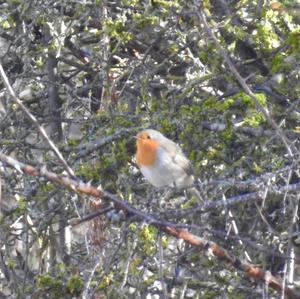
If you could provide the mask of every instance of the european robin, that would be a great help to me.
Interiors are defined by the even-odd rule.
[[[187,157],[183,153],[180,147],[174,142],[166,137],[158,131],[152,129],[148,129],[138,133],[136,142],[137,146],[136,161],[144,177],[154,186],[158,188],[167,187],[174,187],[179,189],[184,188],[189,188],[193,187],[195,180],[193,173],[193,169],[191,164]],[[193,193],[198,197],[200,197],[200,193],[194,191]]]

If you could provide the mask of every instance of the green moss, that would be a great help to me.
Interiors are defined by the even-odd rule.
[[[153,5],[160,6],[163,8],[167,9],[174,8],[174,7],[177,8],[179,7],[179,5],[178,1],[174,1],[170,0],[166,1],[167,0],[154,0],[152,1]]]
[[[244,125],[246,126],[257,127],[262,124],[265,120],[264,116],[263,116],[262,112],[260,112],[254,111],[254,112],[249,114],[249,115],[244,118]]]
[[[144,225],[141,230],[139,235],[142,240],[148,242],[148,241],[152,242],[156,238],[157,230],[155,227],[148,225]]]
[[[248,33],[243,30],[241,26],[237,26],[230,24],[232,23],[227,23],[224,27],[224,28],[227,32],[231,34],[233,33],[238,39],[243,40],[247,38],[248,34]]]
[[[23,2],[22,0],[11,0],[7,1],[7,2],[16,6],[24,3]]]
[[[37,278],[37,285],[39,288],[46,289],[47,291],[47,293],[51,294],[51,298],[63,298],[65,294],[65,289],[63,283],[60,279],[55,278],[47,274],[43,275],[39,275]]]
[[[198,156],[199,152],[198,150],[191,150],[189,154],[189,159],[192,161],[196,161],[198,160]]]
[[[169,118],[165,118],[160,120],[160,125],[162,133],[168,135],[174,132],[175,130],[176,132],[176,128],[175,124],[173,124]]]
[[[80,139],[78,138],[69,138],[67,141],[69,146],[75,146],[79,145],[80,141]]]
[[[76,175],[80,177],[83,177],[85,181],[96,180],[97,182],[100,178],[99,173],[99,166],[105,167],[109,164],[108,159],[106,161],[105,157],[101,156],[101,163],[100,161],[96,161],[98,162],[92,164],[89,162],[81,164],[79,168],[76,172]]]
[[[300,49],[300,28],[289,33],[288,37],[286,41],[287,44],[289,45],[292,52],[298,52]]]
[[[27,202],[26,198],[20,198],[18,201],[18,210],[19,212],[23,212],[26,211],[28,203]]]
[[[122,116],[118,116],[113,119],[114,123],[115,126],[118,127],[129,128],[133,126],[133,123],[131,119],[126,115]]]
[[[200,51],[198,55],[199,55],[200,60],[204,62],[207,62],[209,57],[208,51]]]
[[[114,165],[116,170],[116,177],[118,170],[123,173],[127,173],[128,171],[128,163],[131,159],[134,151],[135,151],[135,147],[133,147],[133,139],[122,139],[112,144],[112,156],[114,161]]]
[[[261,105],[265,107],[267,102],[267,98],[265,94],[263,93],[255,93],[255,96],[257,100]]]
[[[66,287],[69,293],[76,296],[80,295],[80,294],[82,291],[84,286],[84,282],[82,278],[78,275],[77,274],[70,277],[70,278],[66,285]]]
[[[272,61],[272,72],[275,73],[279,72],[284,62],[284,55],[281,53],[279,53],[275,55]]]
[[[257,33],[254,37],[254,39],[260,46],[263,50],[267,52],[271,51],[275,49],[280,45],[280,41],[274,29],[274,27],[272,23],[268,21],[267,21],[262,24],[257,25]]]
[[[10,17],[4,17],[0,16],[0,28],[1,26],[4,30],[11,29],[16,26],[16,24],[14,20]]]
[[[130,272],[137,274],[139,272],[139,268],[143,261],[143,260],[140,256],[135,258],[134,258],[130,264]]]
[[[7,267],[11,270],[13,270],[17,265],[16,261],[15,260],[10,258],[10,259],[7,260]]]
[[[212,159],[217,158],[220,156],[220,149],[219,147],[221,146],[216,146],[218,147],[209,147],[207,150],[207,156],[206,154],[207,158],[208,158]]]
[[[252,106],[253,108],[253,101],[250,96],[244,93],[245,92],[241,92],[237,94],[233,97],[241,99],[242,103],[246,105],[247,106]]]
[[[244,104],[250,108],[256,108],[256,104],[255,102],[250,96],[243,92],[241,92],[234,96],[234,98],[239,98],[242,102]],[[255,93],[255,96],[257,100],[262,106],[266,106],[267,101],[266,95],[263,93]]]
[[[103,22],[104,24],[104,28],[105,28],[107,33],[110,37],[115,38],[122,41],[127,42],[133,39],[133,34],[130,32],[128,30],[125,26],[124,21],[119,19],[115,20],[108,19]]]
[[[234,134],[234,133],[231,128],[229,128],[221,132],[221,135],[224,141],[229,141],[233,139],[235,135]]]
[[[194,117],[196,113],[197,114],[201,112],[201,107],[198,105],[181,105],[180,110],[180,114],[182,114],[183,116]]]
[[[99,120],[99,123],[105,124],[110,122],[111,118],[109,113],[107,111],[99,110],[97,112],[97,116]]]
[[[199,201],[199,199],[194,196],[192,196],[192,198],[188,200],[183,204],[181,206],[182,209],[187,209],[195,207]]]
[[[235,101],[234,99],[229,97],[229,98],[223,101],[223,103],[218,106],[219,111],[220,110],[224,110],[228,109],[233,105]]]
[[[139,234],[140,247],[144,254],[149,255],[147,256],[153,255],[156,251],[156,244],[157,230],[155,227],[148,225],[145,224],[142,228]]]
[[[41,185],[41,191],[45,193],[49,193],[49,192],[53,191],[53,190],[55,187],[53,183],[51,182],[47,182]]]
[[[253,162],[253,170],[258,174],[264,173],[263,172],[263,168],[259,166],[256,162]]]
[[[144,15],[140,13],[136,13],[133,15],[133,19],[137,22],[137,28],[142,29],[148,26],[153,26],[158,24],[159,23],[159,19],[158,17],[154,15],[149,15],[151,16]]]
[[[232,97],[229,97],[221,101],[214,97],[207,98],[204,102],[203,105],[204,106],[203,109],[214,109],[218,111],[223,111],[228,110],[235,102],[237,97],[236,95]]]
[[[32,59],[35,60],[35,63],[38,68],[40,68],[44,67],[45,61],[43,57],[41,56],[39,56]]]
[[[284,167],[285,163],[285,161],[283,157],[281,156],[276,156],[274,155],[271,159],[271,164],[273,168],[277,170],[278,169],[280,169]]]
[[[99,290],[102,290],[109,286],[113,280],[114,276],[113,272],[110,272],[108,275],[104,276],[98,287]]]
[[[138,228],[136,223],[131,223],[129,224],[129,228],[134,234],[136,232]]]
[[[210,109],[215,108],[217,101],[215,97],[208,97],[208,98],[204,100],[203,105],[203,109]]]

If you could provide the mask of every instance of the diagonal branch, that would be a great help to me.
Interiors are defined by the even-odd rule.
[[[53,142],[48,136],[45,130],[38,122],[35,116],[31,114],[31,113],[22,102],[16,95],[10,83],[1,63],[0,64],[0,73],[3,81],[13,100],[21,109],[22,111],[30,121],[36,128],[38,132],[42,135],[44,139],[49,146],[54,152],[63,165],[68,174],[75,179],[75,175],[73,171],[69,166],[61,153]]]
[[[113,134],[108,136],[104,138],[98,139],[88,144],[81,145],[76,148],[77,152],[79,153],[75,156],[77,160],[83,157],[85,157],[92,153],[94,151],[114,141],[119,139],[119,138],[127,136],[132,135],[132,133],[137,133],[140,129],[140,127],[137,128],[122,128]],[[66,151],[70,151],[75,150],[70,147],[66,149]]]
[[[27,174],[39,177],[44,177],[53,182],[71,189],[76,192],[80,192],[93,197],[100,198],[113,202],[116,209],[124,211],[126,214],[130,214],[156,227],[160,230],[170,235],[183,240],[187,243],[201,250],[211,251],[220,260],[245,273],[250,277],[262,281],[275,290],[285,293],[286,297],[292,299],[300,297],[294,290],[284,285],[280,279],[272,275],[269,271],[265,271],[261,268],[238,258],[232,255],[225,249],[220,246],[216,243],[205,239],[191,233],[187,230],[176,227],[178,224],[167,223],[156,218],[131,206],[128,202],[121,200],[115,195],[105,191],[96,188],[89,185],[49,171],[45,167],[39,168],[22,163],[0,152],[0,161],[18,170]]]
[[[220,54],[228,66],[231,72],[237,81],[243,89],[248,96],[252,99],[258,108],[263,114],[268,123],[273,127],[285,146],[289,155],[289,156],[293,157],[295,153],[298,153],[298,151],[288,139],[284,133],[270,115],[268,110],[261,104],[255,95],[235,67],[225,49],[221,45],[210,27],[207,22],[206,16],[204,12],[198,4],[198,1],[194,1],[196,14],[199,20],[203,25],[205,30],[209,36],[213,41]]]

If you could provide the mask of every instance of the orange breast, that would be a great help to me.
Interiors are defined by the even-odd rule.
[[[157,141],[153,140],[143,139],[137,139],[137,148],[136,159],[139,166],[153,166],[155,163],[156,159],[157,149],[159,145]]]

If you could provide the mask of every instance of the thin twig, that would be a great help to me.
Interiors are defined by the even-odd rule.
[[[90,290],[90,286],[95,273],[95,272],[99,266],[100,266],[102,262],[103,264],[102,257],[100,257],[93,268],[90,275],[89,276],[88,280],[84,289],[82,297],[83,299],[87,299],[90,298],[89,294]]]
[[[63,165],[68,174],[75,179],[75,175],[73,171],[69,166],[65,160],[61,153],[53,142],[48,136],[45,130],[38,122],[35,116],[31,114],[31,113],[22,102],[16,95],[3,68],[2,64],[0,62],[0,73],[4,83],[7,89],[12,97],[13,101],[20,107],[22,111],[36,128],[37,130],[43,137],[46,142],[54,152]]]
[[[271,117],[268,110],[261,104],[255,95],[235,67],[225,49],[221,45],[210,27],[207,22],[205,12],[201,8],[198,1],[194,1],[196,14],[199,20],[204,26],[205,30],[209,36],[213,41],[220,54],[229,67],[230,71],[243,89],[247,95],[249,95],[270,125],[274,128],[276,132],[280,137],[287,150],[289,156],[293,157],[298,151],[288,139],[284,133],[281,129]]]
[[[113,142],[113,141],[132,134],[132,133],[136,133],[139,131],[140,127],[136,128],[122,128],[116,132],[112,135],[110,135],[95,141],[88,144],[85,144],[78,147],[76,149],[78,153],[76,156],[76,160],[77,159],[88,156],[89,154],[98,149],[109,143]],[[68,148],[67,148],[66,151],[73,150]]]
[[[100,216],[101,215],[106,214],[110,211],[114,210],[114,208],[110,206],[104,208],[91,213],[87,215],[82,217],[83,218],[77,218],[69,220],[68,225],[70,225],[73,227],[88,221]]]
[[[159,254],[158,265],[160,280],[162,288],[162,293],[163,297],[161,298],[167,299],[168,297],[167,291],[166,284],[164,277],[164,263],[165,265],[164,256],[162,240],[162,236],[160,232],[158,235],[159,240],[158,241],[158,250]]]

